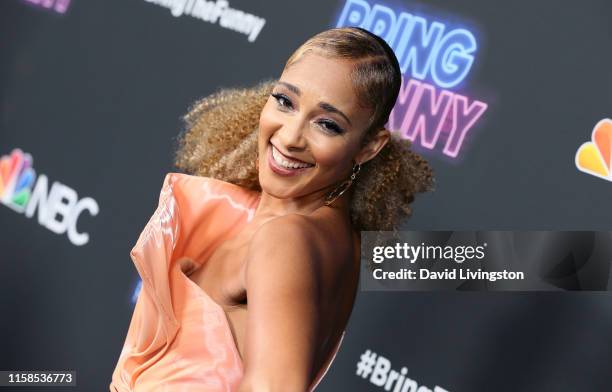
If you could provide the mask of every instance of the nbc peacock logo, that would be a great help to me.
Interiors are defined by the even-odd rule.
[[[32,167],[32,158],[30,154],[26,154],[19,149],[14,149],[10,156],[2,156],[0,159],[0,199],[6,206],[10,207],[19,212],[23,212],[30,196],[35,177],[35,173]]]
[[[91,196],[79,199],[76,191],[58,181],[54,181],[49,190],[49,181],[46,175],[40,174],[36,179],[36,174],[32,166],[33,160],[31,155],[16,147],[10,154],[0,157],[0,202],[18,213],[23,213],[27,218],[32,218],[36,211],[38,223],[53,232],[60,235],[67,234],[68,239],[75,245],[80,246],[86,244],[89,240],[89,233],[77,231],[77,223],[83,212],[87,211],[92,216],[96,216],[100,210],[98,204]]]
[[[603,179],[608,181],[612,181],[612,120],[607,118],[598,122],[593,129],[591,136],[591,141],[583,143],[578,149],[576,153],[575,160],[576,167],[583,172]]]

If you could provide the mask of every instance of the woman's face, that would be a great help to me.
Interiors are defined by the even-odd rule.
[[[362,141],[372,110],[359,105],[349,77],[352,66],[351,60],[328,58],[309,52],[283,72],[261,113],[258,144],[259,160],[259,182],[264,191],[278,198],[295,198],[318,193],[325,194],[350,176],[354,159],[359,160]]]

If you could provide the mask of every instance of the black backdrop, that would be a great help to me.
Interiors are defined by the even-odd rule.
[[[0,9],[0,155],[8,156],[16,147],[31,155],[38,182],[42,176],[75,191],[79,201],[89,197],[100,211],[82,210],[74,229],[89,236],[87,243],[76,246],[66,232],[55,233],[34,217],[0,205],[0,370],[76,369],[79,391],[106,390],[125,337],[139,280],[128,253],[155,207],[164,174],[170,171],[182,116],[191,102],[222,87],[249,86],[264,78],[278,77],[289,54],[308,37],[337,24],[346,1],[258,2],[232,0],[230,6],[266,20],[257,39],[186,14],[175,16],[163,4],[179,4],[183,1],[107,0],[64,0],[65,11],[51,1],[3,0]],[[470,129],[456,157],[443,153],[443,142],[430,149],[415,141],[415,148],[431,162],[437,177],[436,191],[416,199],[414,216],[403,224],[404,229],[517,229],[609,230],[612,221],[611,182],[580,172],[573,161],[578,148],[590,139],[594,124],[612,115],[611,28],[612,3],[605,1],[427,1],[368,1],[369,6],[384,5],[397,14],[407,12],[470,31],[479,45],[465,81],[449,91],[487,104],[486,110]],[[436,385],[449,391],[602,391],[611,389],[612,303],[609,293],[564,292],[534,293],[360,292],[342,349],[319,390],[376,391],[385,389],[355,374],[360,355],[369,350],[390,360],[392,369],[408,368],[407,376],[434,391]]]

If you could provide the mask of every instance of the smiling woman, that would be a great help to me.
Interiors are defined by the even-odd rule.
[[[173,174],[165,180],[159,208],[140,238],[134,260],[150,283],[144,286],[142,303],[130,326],[130,333],[114,374],[111,390],[125,391],[138,385],[190,386],[208,391],[312,391],[323,377],[338,350],[354,303],[360,268],[360,230],[390,230],[397,227],[401,219],[409,215],[414,194],[432,189],[433,181],[430,166],[384,126],[398,94],[401,78],[397,59],[384,40],[360,28],[341,28],[324,31],[303,44],[289,59],[279,80],[263,82],[252,88],[222,90],[197,102],[186,116],[187,129],[181,136],[175,165],[188,174]],[[209,308],[211,320],[192,318]],[[152,320],[161,308],[170,316]],[[165,248],[160,250],[158,237],[166,238]],[[211,319],[223,315],[220,325]],[[159,350],[150,350],[151,338]],[[153,330],[155,326],[166,325],[164,330]],[[145,308],[149,302],[159,306]],[[209,347],[195,342],[206,341]]]

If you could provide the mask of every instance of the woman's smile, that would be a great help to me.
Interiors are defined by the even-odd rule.
[[[297,175],[315,166],[314,164],[288,157],[280,152],[272,143],[269,143],[268,150],[268,162],[271,169],[274,173],[284,176],[290,176]]]

